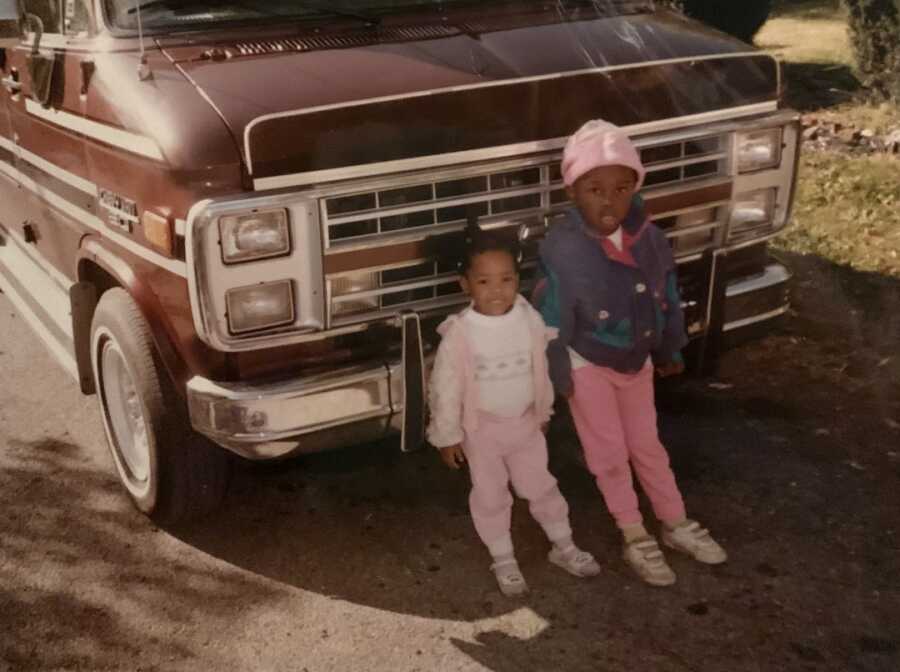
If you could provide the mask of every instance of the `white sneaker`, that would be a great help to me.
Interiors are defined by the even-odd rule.
[[[674,584],[676,580],[676,575],[668,565],[663,554],[654,538],[646,535],[626,544],[623,549],[623,557],[642,580],[649,584],[657,586],[666,586]]]
[[[599,565],[591,554],[585,551],[578,549],[576,546],[572,545],[563,550],[558,549],[555,545],[548,554],[548,560],[553,564],[563,569],[574,576],[581,578],[585,578],[595,576],[600,573],[601,569]]]
[[[510,597],[522,595],[528,592],[528,587],[515,559],[509,559],[494,563],[491,567],[497,581],[499,587],[503,595]]]
[[[673,529],[663,527],[662,534],[662,541],[667,546],[691,556],[698,561],[707,564],[721,564],[727,560],[727,553],[710,535],[708,530],[702,528],[698,522],[689,520]]]

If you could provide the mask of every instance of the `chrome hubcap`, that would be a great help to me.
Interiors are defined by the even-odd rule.
[[[130,479],[135,482],[143,482],[148,479],[150,470],[150,455],[147,428],[136,388],[125,364],[124,357],[114,342],[108,340],[103,345],[101,356],[102,381],[110,427],[115,448]]]

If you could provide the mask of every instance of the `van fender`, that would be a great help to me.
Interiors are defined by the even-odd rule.
[[[82,238],[76,260],[77,281],[71,291],[73,330],[76,358],[82,389],[86,394],[93,394],[95,390],[90,354],[91,324],[96,306],[103,292],[115,286],[124,288],[135,302],[148,324],[154,345],[167,374],[178,391],[183,394],[186,382],[190,377],[185,360],[175,345],[177,341],[174,330],[156,292],[146,278],[135,270],[146,262],[123,250],[112,250],[100,237],[90,234]],[[101,278],[91,271],[91,263],[102,271]]]

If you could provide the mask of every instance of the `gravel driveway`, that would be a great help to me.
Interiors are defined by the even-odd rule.
[[[727,565],[711,568],[670,556],[679,583],[668,589],[654,589],[635,580],[620,561],[617,533],[578,457],[569,418],[559,417],[551,430],[552,466],[572,507],[576,536],[604,565],[600,577],[582,582],[547,564],[546,542],[521,505],[514,512],[514,539],[532,591],[524,600],[504,600],[495,587],[467,514],[465,476],[445,469],[432,453],[402,455],[389,443],[262,466],[239,463],[225,508],[211,520],[160,530],[129,506],[113,475],[94,398],[85,398],[51,359],[3,295],[0,300],[0,670],[173,670],[348,671],[695,670],[699,671],[854,670],[897,672],[900,660],[900,282],[797,257],[796,312],[779,333],[727,353],[717,379],[685,380],[663,393],[660,422],[689,510],[711,528],[732,555]]]

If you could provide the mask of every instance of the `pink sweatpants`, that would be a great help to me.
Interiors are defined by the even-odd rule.
[[[664,522],[677,521],[685,517],[685,507],[670,466],[667,452],[659,440],[653,386],[653,367],[649,362],[637,374],[623,374],[608,368],[590,365],[573,370],[574,394],[569,403],[588,467],[595,478],[609,510],[620,528],[642,522],[629,464],[633,467],[658,519]]]
[[[478,429],[464,440],[463,449],[468,462],[472,485],[469,500],[470,510],[477,533],[494,557],[510,554],[513,550],[510,532],[513,499],[508,486],[511,480],[517,494],[528,501],[531,514],[544,530],[551,542],[562,541],[571,536],[567,503],[559,491],[556,480],[548,470],[548,454],[545,438],[533,413],[529,412],[519,418],[503,418],[485,413],[480,413]]]

